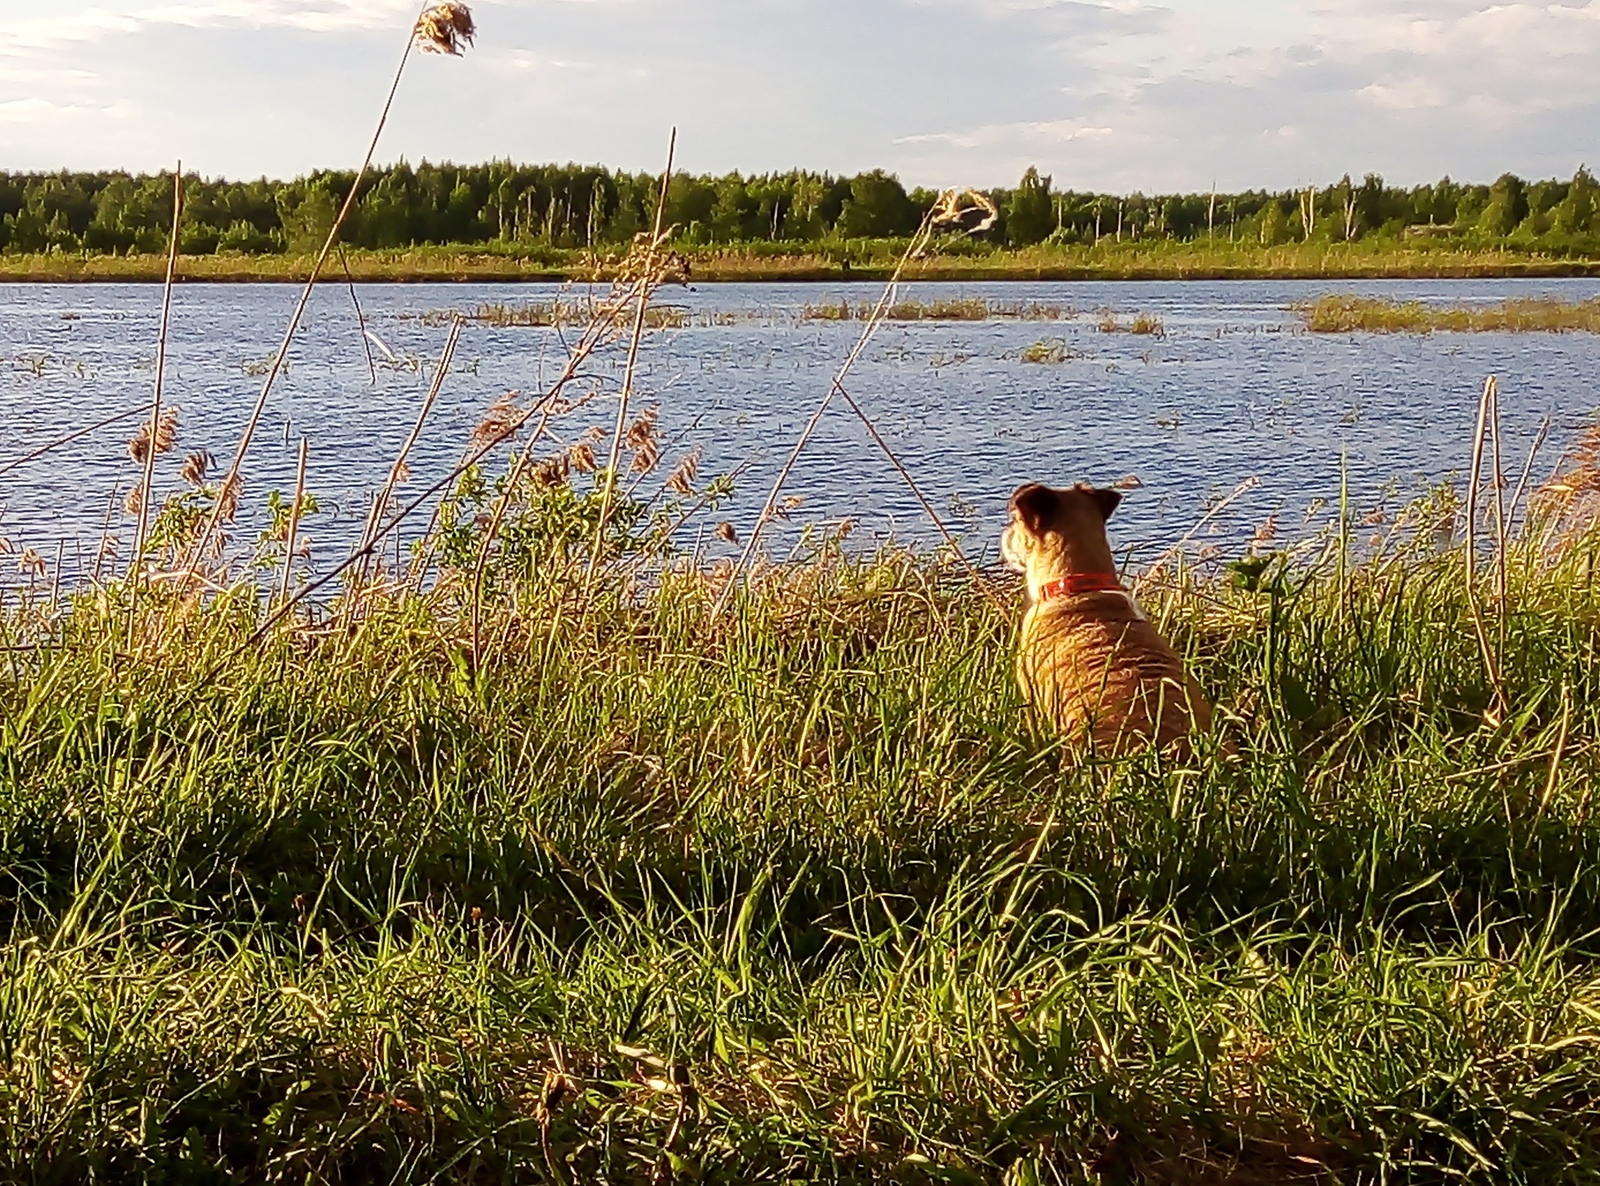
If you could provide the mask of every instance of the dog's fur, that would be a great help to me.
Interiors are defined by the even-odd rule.
[[[1121,501],[1121,494],[1080,484],[1068,490],[1030,484],[1017,489],[1010,503],[1011,522],[1002,539],[1002,554],[1009,566],[1025,575],[1030,604],[1022,628],[1017,672],[1022,692],[1037,712],[1075,743],[1089,742],[1097,753],[1122,753],[1154,742],[1163,749],[1185,747],[1191,731],[1209,729],[1212,710],[1173,649],[1143,615],[1129,593],[1120,588],[1041,599],[1044,587],[1064,578],[1117,573],[1107,534],[1107,523]]]

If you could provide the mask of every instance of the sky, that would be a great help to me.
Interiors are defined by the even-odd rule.
[[[698,172],[889,168],[911,186],[1008,185],[1033,164],[1064,188],[1155,191],[1291,187],[1377,171],[1394,183],[1490,179],[1507,170],[1526,176],[1570,176],[1581,162],[1600,167],[1600,0],[1535,3],[1467,0],[545,0],[477,0],[478,46],[464,58],[416,57],[410,62],[377,159],[582,161],[659,172],[671,126],[679,127],[679,167]],[[419,5],[407,0],[0,0],[0,170],[185,167],[208,175],[285,177],[359,163]]]

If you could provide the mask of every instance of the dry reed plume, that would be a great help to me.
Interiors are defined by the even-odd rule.
[[[180,471],[180,477],[189,485],[197,488],[201,486],[215,464],[214,455],[207,450],[202,449],[187,455]]]
[[[979,190],[958,188],[944,191],[929,215],[929,225],[936,230],[956,230],[971,234],[982,233],[992,228],[999,219],[999,211],[992,199]]]
[[[165,454],[175,446],[178,436],[180,408],[170,407],[162,410],[159,419],[153,423],[148,420],[143,423],[133,438],[129,440],[127,448],[130,456],[136,463],[143,465],[150,457],[153,443],[155,455]]]
[[[1546,542],[1562,543],[1581,536],[1600,522],[1600,422],[1584,430],[1568,450],[1556,473],[1537,490],[1532,501],[1534,513],[1544,518]]]
[[[422,13],[416,22],[415,37],[418,48],[425,52],[458,56],[475,41],[476,29],[472,14],[465,4],[452,1],[431,6]]]

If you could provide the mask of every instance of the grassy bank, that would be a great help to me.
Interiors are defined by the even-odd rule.
[[[8,598],[0,641],[0,1165],[27,1181],[908,1181],[983,1182],[1592,1181],[1600,1171],[1599,829],[1591,793],[1600,747],[1600,593],[1592,582],[1594,540],[1577,540],[1549,567],[1530,544],[1511,557],[1504,604],[1485,588],[1487,631],[1510,707],[1504,724],[1485,723],[1496,693],[1475,641],[1459,551],[1255,567],[1238,580],[1157,583],[1145,598],[1221,708],[1238,755],[1174,768],[1151,754],[1108,765],[1071,760],[1029,730],[1012,687],[1008,652],[1017,611],[929,561],[829,559],[770,574],[728,614],[711,613],[718,577],[684,570],[643,592],[605,574],[590,599],[549,578],[500,581],[476,628],[458,581],[425,596],[375,592],[249,640],[259,605],[244,587],[209,604],[143,599],[131,622],[124,587],[57,604]]]
[[[1375,239],[1345,244],[1297,244],[1268,248],[1255,244],[1155,241],[1051,246],[1007,250],[969,241],[953,243],[910,266],[908,277],[927,280],[1081,280],[1551,277],[1600,275],[1600,261],[1511,248],[1479,249],[1456,242],[1402,242]],[[352,275],[366,282],[423,282],[587,280],[610,273],[614,260],[587,252],[547,248],[522,255],[508,246],[494,249],[419,248],[401,251],[352,251],[347,254]],[[906,247],[902,240],[850,240],[819,250],[815,245],[761,244],[729,249],[691,248],[682,253],[690,278],[700,281],[796,282],[849,279],[880,280],[892,271]],[[156,282],[164,278],[165,256],[38,255],[0,254],[0,282]],[[313,262],[309,256],[221,254],[183,257],[180,274],[189,281],[262,282],[303,280]]]

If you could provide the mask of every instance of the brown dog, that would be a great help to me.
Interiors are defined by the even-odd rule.
[[[1026,576],[1030,604],[1022,627],[1017,675],[1024,695],[1035,709],[1074,741],[1088,741],[1097,752],[1115,754],[1153,742],[1163,749],[1183,745],[1193,729],[1209,729],[1212,710],[1173,649],[1149,623],[1118,578],[1105,526],[1121,501],[1121,494],[1080,484],[1065,491],[1031,483],[1016,490],[1010,505],[1011,522],[1002,539],[1002,554],[1010,567]]]

